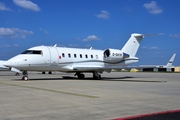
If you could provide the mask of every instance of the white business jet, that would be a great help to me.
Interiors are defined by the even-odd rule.
[[[4,63],[8,62],[4,60],[0,60],[0,71],[11,71],[17,73],[14,75],[18,75],[23,72],[21,72],[21,71],[17,69],[12,67],[8,67],[4,66]]]
[[[144,34],[140,34],[134,33],[133,35],[132,33],[130,38],[126,43],[121,50],[117,49],[113,49],[109,48],[105,50],[86,49],[72,48],[68,48],[52,46],[41,46],[33,47],[14,57],[8,60],[4,65],[8,67],[13,67],[23,71],[23,75],[22,79],[27,80],[28,80],[28,76],[27,71],[51,71],[70,72],[74,72],[80,80],[81,79],[85,78],[84,72],[92,72],[93,74],[93,78],[96,79],[101,79],[101,75],[104,71],[109,72],[113,69],[117,69],[119,70],[130,64],[135,63],[139,61],[139,58],[135,57],[135,56],[140,45],[140,43],[142,39],[145,35]]]

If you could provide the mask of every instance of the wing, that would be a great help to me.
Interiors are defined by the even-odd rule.
[[[102,73],[104,71],[108,72],[108,73],[112,71],[112,69],[116,70],[117,71],[121,71],[122,69],[126,69],[124,70],[129,71],[135,67],[127,66],[119,66],[113,67],[115,66],[111,67],[113,66],[105,66],[107,67],[101,66],[94,66],[90,65],[92,66],[88,65],[90,66],[73,66],[73,70],[78,71],[83,71],[81,72],[90,71],[99,71],[97,72]]]
[[[73,70],[78,71],[102,71],[104,68],[102,66],[94,65],[95,66],[89,65],[84,66],[86,65],[73,65]]]

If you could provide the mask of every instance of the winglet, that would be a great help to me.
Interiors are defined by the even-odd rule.
[[[56,44],[52,47],[56,47],[58,45]]]

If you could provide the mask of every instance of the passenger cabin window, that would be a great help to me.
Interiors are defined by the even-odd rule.
[[[77,57],[75,53],[74,56],[75,59]]]
[[[22,54],[31,54],[42,55],[42,51],[40,50],[27,50],[21,53]]]
[[[69,52],[68,57],[71,58],[71,54]]]
[[[80,54],[80,58],[82,58],[82,54]]]
[[[88,55],[86,53],[85,57],[88,58]]]
[[[93,55],[91,55],[91,58],[93,58]]]
[[[96,55],[96,59],[98,59],[98,55]]]
[[[65,55],[66,54],[62,53],[62,57],[65,57]]]

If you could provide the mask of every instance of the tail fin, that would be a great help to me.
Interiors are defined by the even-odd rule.
[[[133,58],[135,56],[140,45],[142,39],[146,36],[152,36],[163,35],[163,33],[155,34],[142,34],[135,33],[131,34],[131,36],[124,46],[121,51],[132,56]]]
[[[176,54],[173,54],[173,55],[169,61],[166,66],[172,66],[172,64],[175,58]]]
[[[144,36],[143,34],[132,33],[134,34],[131,34],[131,36],[122,49],[122,53],[123,52],[132,56],[133,58],[135,56],[140,45],[141,40],[145,37]]]

